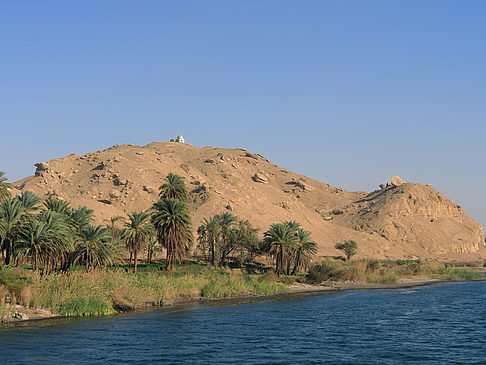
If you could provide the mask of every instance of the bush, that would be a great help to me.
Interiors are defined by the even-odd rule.
[[[334,280],[338,280],[344,277],[345,273],[343,269],[330,262],[324,261],[319,264],[315,264],[311,266],[309,272],[306,277],[306,282],[312,284],[319,284],[325,281]]]

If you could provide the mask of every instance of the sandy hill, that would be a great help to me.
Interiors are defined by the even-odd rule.
[[[296,220],[313,233],[313,237],[319,245],[319,255],[336,255],[334,244],[345,239],[353,239],[359,243],[359,255],[363,257],[383,257],[400,258],[456,256],[479,257],[483,254],[484,237],[481,225],[467,216],[461,207],[429,186],[406,183],[395,177],[394,184],[382,185],[381,189],[374,192],[349,192],[289,171],[270,162],[262,156],[242,149],[228,149],[212,147],[199,148],[188,144],[168,142],[155,142],[145,146],[119,145],[82,156],[72,155],[37,164],[35,175],[16,182],[14,186],[20,190],[30,190],[44,197],[55,197],[72,201],[74,205],[85,205],[95,211],[98,223],[115,215],[125,215],[131,211],[148,209],[157,198],[158,188],[167,174],[172,171],[184,177],[190,194],[193,223],[196,229],[203,218],[227,210],[241,218],[248,219],[263,231],[272,223],[287,220]]]

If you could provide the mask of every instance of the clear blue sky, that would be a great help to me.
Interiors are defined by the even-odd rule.
[[[122,143],[144,144],[172,138],[180,132],[195,146],[243,147],[264,155],[275,163],[330,184],[353,190],[372,190],[396,174],[409,181],[431,184],[463,206],[470,215],[484,224],[486,220],[485,167],[484,136],[486,129],[486,1],[392,1],[146,1],[2,1],[0,3],[0,170],[5,170],[12,181],[33,174],[33,163],[76,153],[86,153]]]

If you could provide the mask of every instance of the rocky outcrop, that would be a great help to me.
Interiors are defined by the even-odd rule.
[[[391,180],[391,184],[396,187],[406,183],[403,179],[398,176],[392,176]]]

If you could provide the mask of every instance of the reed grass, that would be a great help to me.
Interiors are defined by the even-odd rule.
[[[87,273],[82,271],[76,271],[65,274],[59,273],[43,276],[32,272],[20,271],[12,272],[7,275],[8,280],[4,280],[10,287],[0,285],[0,294],[4,288],[5,292],[4,298],[13,291],[17,293],[14,300],[31,308],[37,308],[48,309],[55,313],[68,316],[106,315],[111,314],[124,310],[168,304],[183,300],[190,300],[201,297],[212,298],[279,294],[287,291],[284,284],[262,280],[260,276],[244,274],[238,270],[209,268],[201,265],[187,267],[181,267],[172,272],[159,271],[141,272],[136,274],[127,272],[123,270],[100,270]],[[20,280],[21,275],[29,275],[28,280]]]

